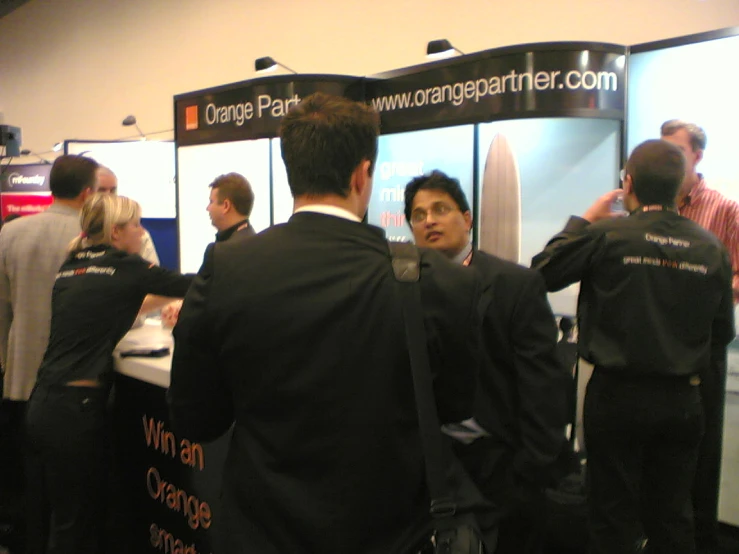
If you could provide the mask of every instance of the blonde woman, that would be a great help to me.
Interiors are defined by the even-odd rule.
[[[80,213],[81,234],[71,242],[69,256],[57,274],[52,296],[52,316],[49,342],[28,407],[27,420],[28,463],[27,467],[29,510],[27,553],[90,554],[99,552],[105,505],[104,496],[108,467],[109,435],[105,408],[113,374],[112,350],[132,325],[146,296],[150,294],[179,298],[185,295],[192,276],[184,276],[151,264],[138,255],[142,236],[139,205],[125,196],[95,195],[87,199]]]

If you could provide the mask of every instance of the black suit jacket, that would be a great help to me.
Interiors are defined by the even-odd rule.
[[[306,552],[326,554],[353,552],[385,554],[405,551],[410,530],[427,519],[428,497],[399,295],[384,234],[380,229],[336,217],[313,213],[298,213],[283,225],[275,226],[246,241],[230,241],[210,246],[199,274],[186,297],[174,333],[176,343],[169,396],[175,428],[193,440],[214,439],[235,423],[224,474],[222,514],[219,523],[228,536],[223,552],[265,553]],[[471,416],[478,358],[477,277],[430,250],[422,253],[421,291],[440,416],[447,423]]]
[[[504,507],[520,497],[516,488],[527,487],[538,488],[547,482],[552,464],[561,452],[565,442],[565,427],[568,417],[567,401],[571,378],[560,364],[556,348],[558,332],[548,300],[544,281],[538,272],[481,251],[474,251],[470,266],[480,274],[483,287],[483,363],[475,409],[475,418],[492,436],[467,445],[457,444],[456,451],[482,490],[495,502]]]

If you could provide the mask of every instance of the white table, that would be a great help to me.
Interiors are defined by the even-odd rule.
[[[131,330],[117,346],[114,354],[115,368],[118,373],[155,385],[165,388],[169,387],[170,381],[171,355],[158,358],[132,356],[123,358],[120,357],[120,351],[136,348],[156,348],[162,346],[168,346],[171,352],[173,345],[171,330],[162,328],[160,322],[156,319],[147,319],[143,326]]]

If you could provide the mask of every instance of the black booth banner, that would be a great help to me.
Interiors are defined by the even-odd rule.
[[[116,400],[113,415],[117,472],[116,482],[118,498],[114,529],[115,537],[121,544],[120,552],[188,554],[210,554],[215,551],[213,527],[220,517],[221,478],[231,432],[213,442],[201,444],[175,433],[170,423],[164,388],[121,375],[116,375]]]
[[[290,108],[312,93],[320,92],[362,100],[363,96],[363,79],[356,77],[309,75],[294,76],[290,75],[271,78],[264,78],[186,94],[175,97],[175,135],[178,146],[276,137],[281,119]]]
[[[523,117],[598,117],[622,120],[625,103],[625,48],[617,45],[573,43],[536,45],[498,49],[460,57],[448,61],[402,69],[377,76],[365,84],[366,99],[381,115],[383,133]]]
[[[49,192],[49,179],[51,168],[51,164],[30,164],[28,165],[12,165],[2,168],[2,172],[0,175],[0,191],[4,193],[13,192]]]

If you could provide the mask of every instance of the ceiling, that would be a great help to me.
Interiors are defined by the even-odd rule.
[[[29,0],[0,0],[0,18],[4,17],[20,6]]]

